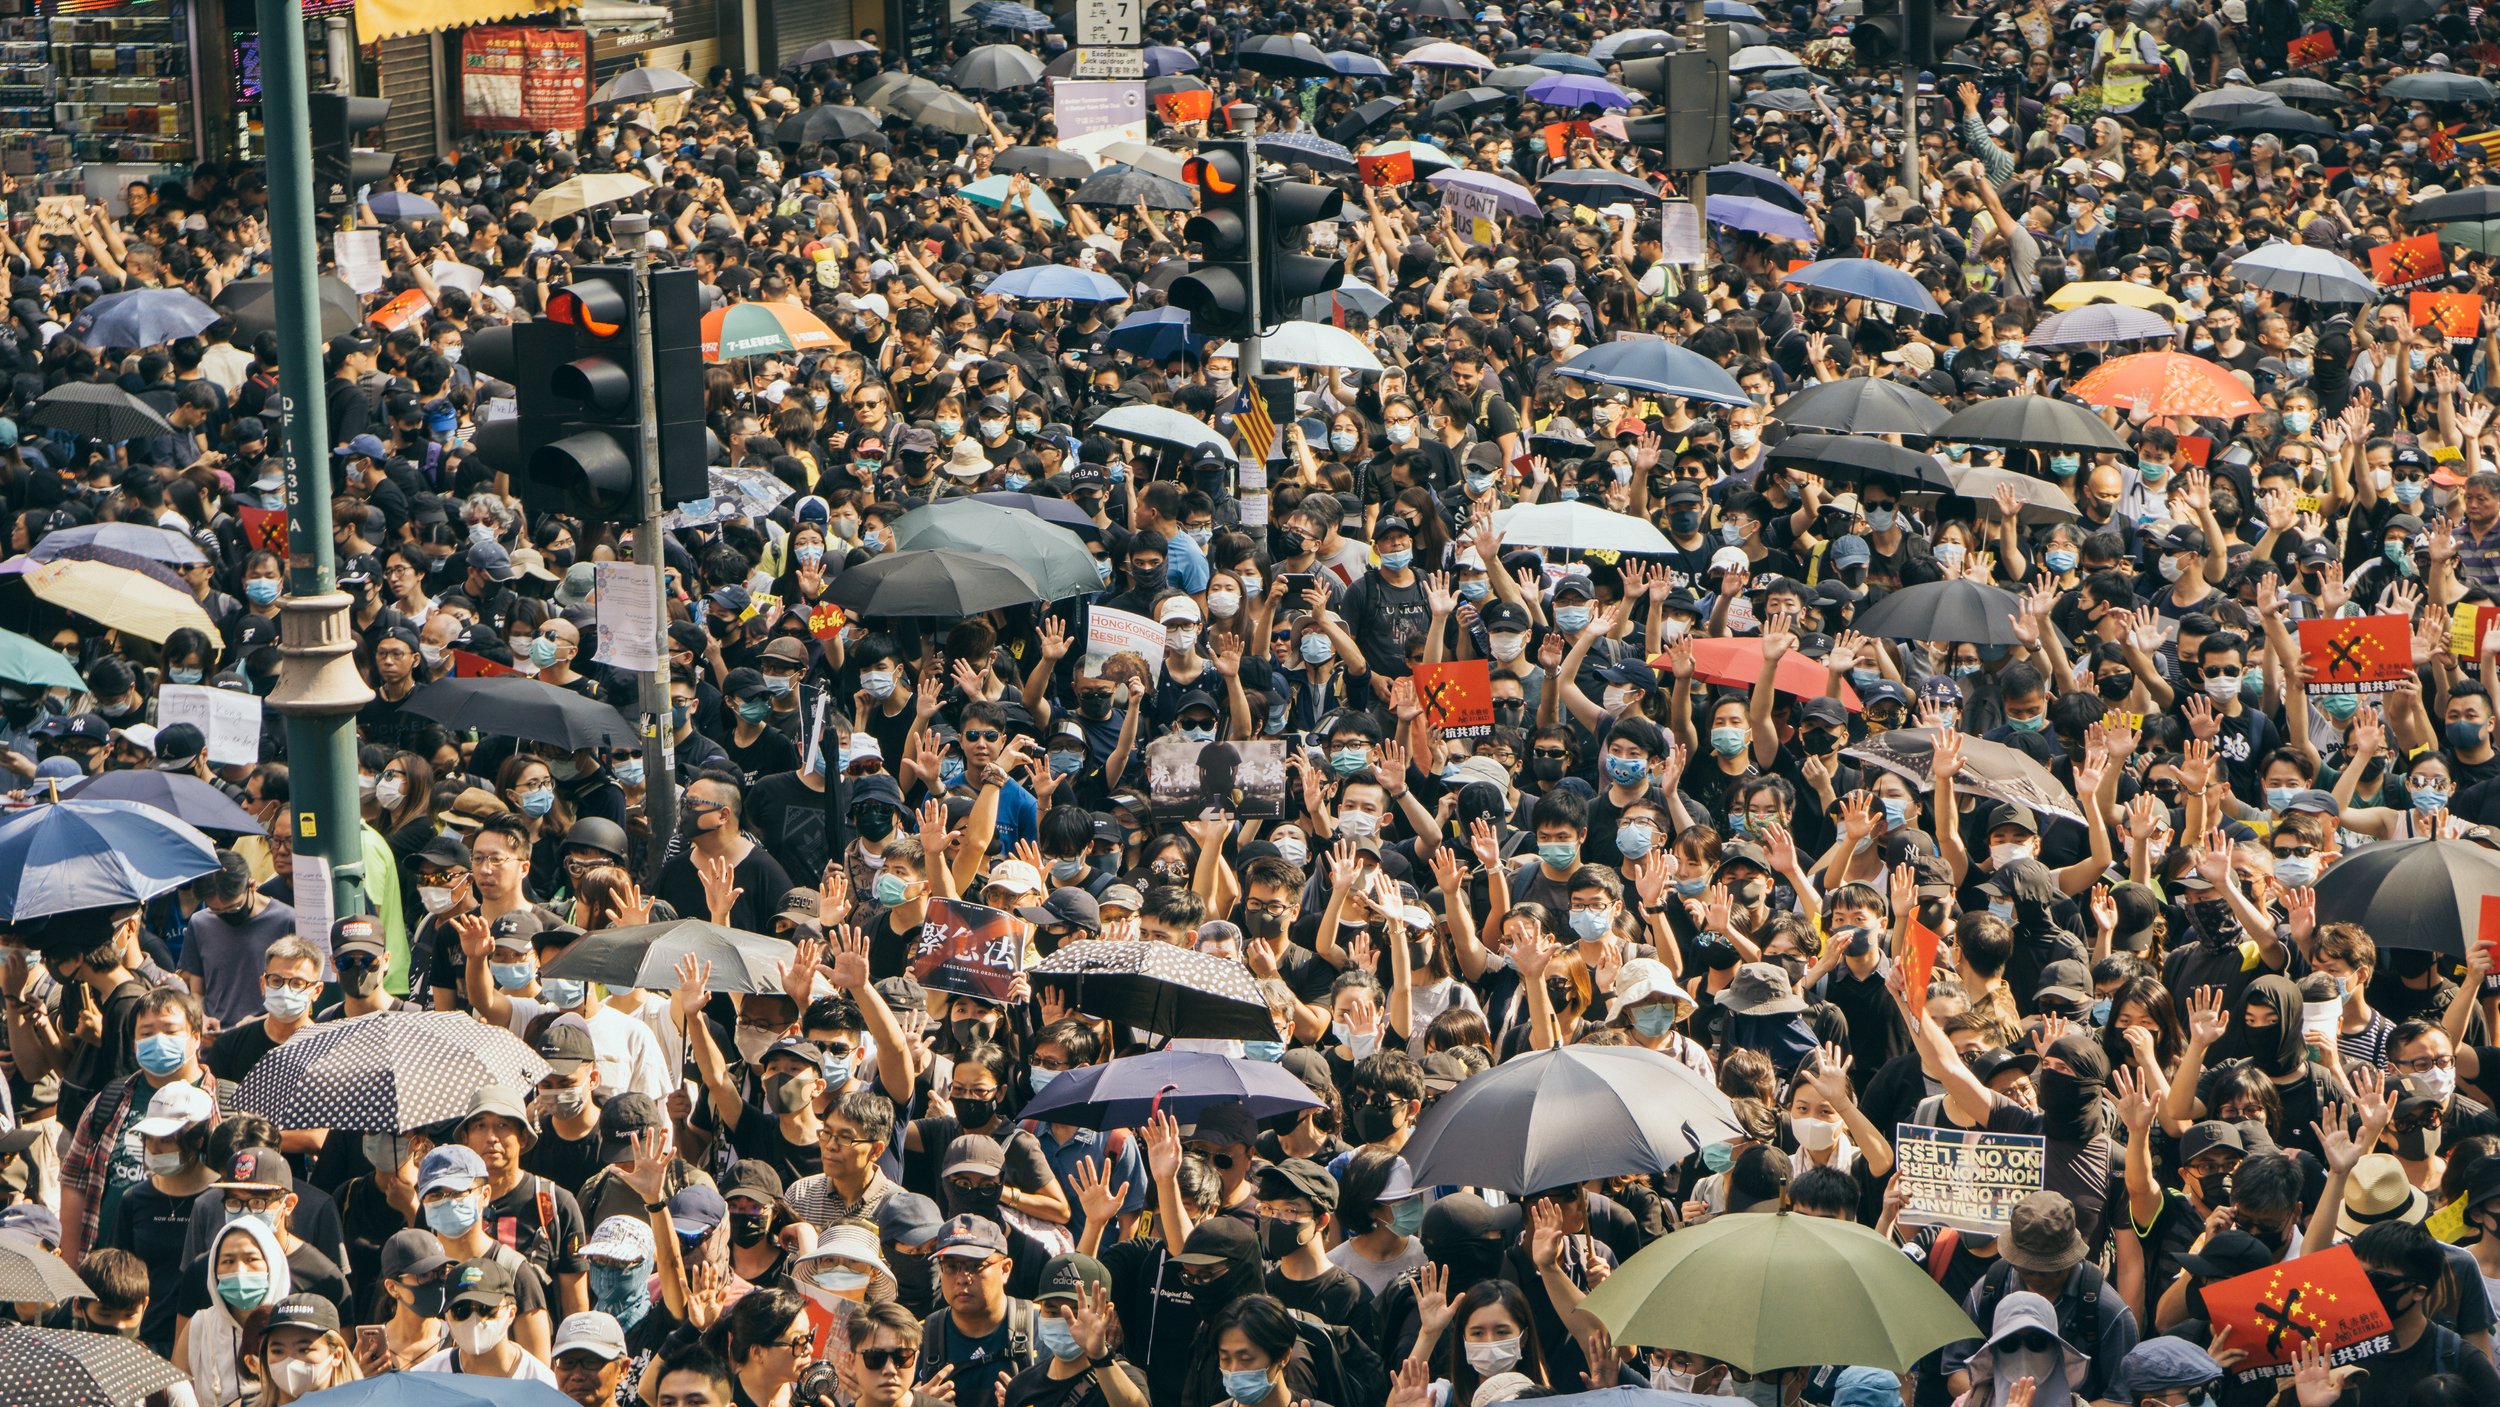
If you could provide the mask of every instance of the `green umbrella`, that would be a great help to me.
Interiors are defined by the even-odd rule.
[[[47,688],[57,687],[83,692],[87,686],[77,669],[60,653],[32,639],[10,631],[0,630],[0,679]]]
[[[1101,580],[1081,539],[1066,527],[1039,521],[1031,513],[966,499],[941,500],[903,515],[893,524],[897,551],[948,548],[978,555],[1001,557],[1023,569],[1040,588],[1044,599],[1057,600],[1103,590]]]
[[[1868,1365],[1906,1374],[1917,1360],[1943,1345],[1983,1336],[1957,1303],[1887,1238],[1855,1223],[1783,1212],[1724,1214],[1696,1228],[1672,1233],[1621,1264],[1583,1303],[1619,1344],[1684,1350],[1727,1362],[1748,1373],[1827,1364]]]
[[[2439,227],[2439,239],[2441,243],[2464,248],[2482,254],[2500,253],[2500,220],[2470,220],[2446,223]]]

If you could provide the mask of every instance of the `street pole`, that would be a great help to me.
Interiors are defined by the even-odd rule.
[[[1903,97],[1901,180],[1913,204],[1923,204],[1920,197],[1922,173],[1919,139],[1918,61],[1914,58],[1905,65],[1902,77]]]
[[[610,220],[610,235],[629,249],[629,293],[634,310],[636,382],[639,388],[643,504],[634,537],[634,561],[655,586],[664,580],[663,522],[665,511],[649,278],[648,213],[619,213]],[[673,748],[673,712],[668,687],[669,640],[664,609],[655,624],[657,665],[638,674],[645,773],[644,811],[651,838],[646,857],[646,886],[655,888],[676,834],[678,805]]]
[[[280,604],[280,669],[267,705],[286,718],[298,874],[311,867],[327,871],[332,915],[366,914],[354,721],[357,711],[374,696],[355,667],[350,597],[337,588],[331,524],[330,446],[322,379],[323,351],[316,298],[317,241],[302,0],[257,0],[267,159],[268,208],[286,460],[283,479],[288,527],[288,593]]]
[[[1255,388],[1255,379],[1263,370],[1260,355],[1262,308],[1259,274],[1263,238],[1257,215],[1258,197],[1258,155],[1255,130],[1257,107],[1249,103],[1233,103],[1226,108],[1227,120],[1242,142],[1245,197],[1244,218],[1247,229],[1247,247],[1251,251],[1247,297],[1250,330],[1240,339],[1236,370],[1237,384]]]
[[[1707,217],[1708,184],[1706,167],[1692,173],[1689,190],[1702,240],[1703,263],[1694,280],[1696,284],[1705,284],[1711,262]],[[1687,0],[1685,11],[1685,40],[1690,47],[1706,48],[1706,27],[1705,0]],[[1717,89],[1709,96],[1723,109],[1729,100],[1725,74],[1718,74],[1713,76]],[[1712,121],[1716,121],[1719,114],[1714,110]]]

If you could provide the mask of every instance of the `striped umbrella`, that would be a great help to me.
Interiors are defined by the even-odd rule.
[[[729,305],[706,314],[701,323],[702,352],[705,362],[719,362],[775,353],[796,352],[832,346],[835,338],[831,330],[817,315],[786,303],[750,302]]]

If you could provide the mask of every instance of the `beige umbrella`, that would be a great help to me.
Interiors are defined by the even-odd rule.
[[[191,626],[218,640],[219,634],[196,598],[130,569],[95,561],[61,559],[34,568],[23,574],[30,590],[42,600],[138,638],[161,644],[176,630]]]
[[[626,200],[650,188],[650,183],[642,177],[623,173],[577,175],[549,189],[529,202],[529,209],[543,221]]]

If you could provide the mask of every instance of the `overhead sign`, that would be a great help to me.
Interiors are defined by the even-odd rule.
[[[1081,46],[1137,46],[1141,41],[1141,22],[1142,0],[1077,0],[1077,40]]]
[[[1072,76],[1077,79],[1142,80],[1147,76],[1143,50],[1132,48],[1104,48],[1088,47],[1077,50]]]

